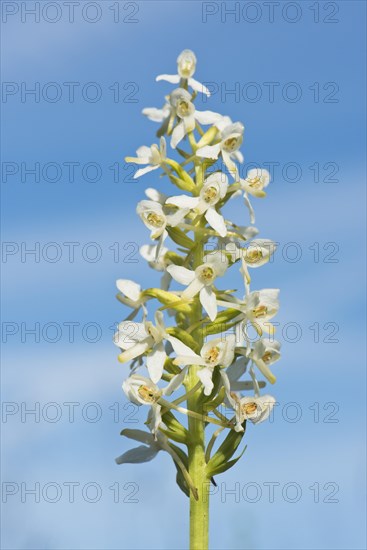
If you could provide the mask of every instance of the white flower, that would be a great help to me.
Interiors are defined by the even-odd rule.
[[[171,93],[170,100],[173,115],[178,117],[180,121],[173,130],[170,144],[172,148],[176,148],[178,144],[184,137],[186,135],[195,129],[196,120],[201,124],[206,125],[215,123],[222,118],[220,115],[211,111],[197,111],[194,105],[191,101],[191,94],[182,88],[178,88]]]
[[[198,92],[204,93],[205,95],[210,96],[210,92],[204,85],[192,78],[192,76],[195,72],[196,66],[196,58],[195,54],[191,50],[185,49],[177,58],[178,71],[178,75],[171,75],[163,74],[156,77],[156,81],[160,81],[163,80],[175,84],[179,83],[181,79],[187,82],[190,87],[194,90]]]
[[[267,170],[258,168],[253,169],[249,170],[245,179],[240,179],[240,187],[246,192],[256,197],[260,197],[261,198],[267,196],[264,190],[270,182],[270,175]]]
[[[238,234],[238,236],[229,234],[226,237],[218,239],[221,249],[225,251],[227,255],[230,255],[232,262],[234,262],[241,257],[241,252],[242,248],[241,244],[243,241],[247,241],[255,237],[259,232],[257,228],[253,226],[238,226],[234,224],[229,222],[230,227],[229,231]]]
[[[204,263],[197,267],[194,271],[180,266],[172,265],[167,267],[167,271],[171,274],[174,279],[181,284],[188,285],[186,289],[181,294],[181,298],[190,300],[198,293],[200,293],[200,302],[211,320],[214,321],[217,315],[217,306],[216,295],[212,288],[215,279],[219,276],[223,276],[227,269],[228,265],[228,261],[225,255],[220,250],[204,256]]]
[[[131,162],[137,164],[147,164],[146,168],[139,169],[134,175],[134,180],[145,174],[151,171],[155,170],[159,168],[166,158],[166,143],[164,137],[160,137],[160,145],[153,144],[151,147],[141,146],[137,151],[137,157],[125,157],[125,162]]]
[[[247,320],[251,323],[260,336],[265,332],[272,335],[275,331],[275,327],[269,322],[277,313],[279,309],[279,289],[263,289],[263,290],[251,292],[243,301],[233,297],[230,299],[228,296],[227,301],[218,300],[218,304],[224,307],[236,309],[239,311],[239,316],[233,321],[239,321],[239,325],[236,325],[237,343],[244,339],[250,342],[247,333]]]
[[[189,210],[179,210],[172,214],[165,213],[161,204],[158,202],[150,200],[141,200],[137,206],[137,212],[145,225],[151,232],[151,238],[156,239],[161,238],[161,243],[168,235],[165,227],[174,227],[180,224]]]
[[[166,98],[170,101],[164,105],[162,109],[150,108],[144,108],[142,112],[151,120],[155,122],[161,122],[162,126],[157,133],[158,136],[163,136],[166,132],[169,136],[172,132],[171,147],[174,149],[186,134],[194,130],[196,124],[196,120],[201,124],[205,125],[212,124],[218,125],[223,124],[224,117],[217,113],[210,111],[197,111],[192,101],[192,97],[190,93],[183,88],[177,88]],[[173,130],[173,127],[176,116],[181,120]]]
[[[179,355],[174,361],[175,364],[180,365],[197,365],[203,367],[197,371],[197,375],[201,381],[204,387],[204,394],[209,396],[213,389],[212,374],[213,376],[214,368],[219,365],[224,368],[228,367],[233,362],[235,346],[236,342],[235,335],[229,335],[224,338],[216,338],[206,343],[202,348],[199,355],[196,354],[189,348],[190,353],[185,355]]]
[[[228,189],[228,179],[226,175],[219,172],[212,174],[206,179],[198,197],[192,197],[185,195],[171,197],[167,199],[166,204],[174,205],[180,208],[188,208],[192,209],[199,214],[204,214],[207,221],[212,228],[222,237],[227,236],[227,228],[223,216],[217,212],[215,206],[219,201],[225,197]]]
[[[241,271],[244,276],[246,292],[249,292],[249,284],[251,280],[248,270],[248,268],[255,268],[260,267],[269,261],[276,249],[276,244],[274,241],[267,239],[254,239],[248,246],[238,250],[242,264]]]
[[[269,322],[277,313],[279,309],[279,289],[263,289],[265,290],[251,292],[247,297],[245,303],[245,313],[247,318],[254,326],[260,335],[264,332],[272,335],[274,331],[274,326]]]
[[[196,155],[200,157],[212,159],[217,159],[221,153],[224,162],[234,179],[238,179],[238,171],[236,166],[232,159],[234,158],[240,162],[243,162],[243,156],[238,150],[243,141],[244,126],[239,122],[235,123],[232,123],[225,126],[220,133],[220,142],[214,145],[207,145],[197,150]]]
[[[146,310],[144,305],[146,301],[146,297],[144,297],[141,286],[133,281],[125,279],[119,279],[115,282],[120,294],[117,295],[119,301],[128,307],[133,308],[133,312],[129,315],[128,319],[131,319],[135,317],[141,307],[143,307],[144,313],[146,315]]]
[[[262,338],[255,343],[253,347],[253,351],[251,352],[250,357],[257,366],[261,372],[271,383],[275,383],[276,378],[268,367],[280,359],[280,349],[281,345],[278,341],[265,338]]]
[[[161,379],[167,355],[165,349],[164,340],[169,341],[176,353],[185,353],[188,349],[181,341],[174,337],[167,334],[163,319],[163,312],[157,311],[155,315],[155,325],[148,320],[143,323],[139,323],[128,321],[123,322],[118,325],[118,329],[114,336],[114,343],[123,351],[118,358],[120,362],[124,363],[142,355],[148,352],[147,357],[147,367],[151,380],[155,383]]]
[[[246,247],[242,249],[241,254],[242,263],[248,267],[253,268],[259,267],[263,265],[269,261],[276,248],[276,243],[269,239],[255,239]]]
[[[264,169],[255,168],[248,171],[247,175],[245,179],[240,179],[239,182],[240,187],[244,192],[244,197],[245,203],[249,211],[250,215],[250,219],[251,223],[255,223],[255,215],[254,210],[248,197],[248,193],[256,197],[265,197],[266,195],[264,190],[270,182],[270,175],[268,171]]]
[[[180,373],[173,377],[169,384],[165,388],[161,389],[154,383],[150,379],[140,375],[134,374],[132,375],[124,381],[122,387],[124,392],[130,401],[138,405],[151,405],[151,412],[149,420],[149,425],[153,433],[156,434],[159,427],[162,422],[161,413],[161,406],[158,402],[161,397],[170,395],[183,383],[186,373],[186,369],[183,369]]]
[[[240,398],[234,394],[233,396],[236,404],[235,409],[237,424],[235,428],[238,431],[242,431],[242,425],[245,420],[249,420],[255,424],[262,422],[268,418],[276,402],[275,398],[271,395],[255,396],[252,397],[248,396]]]
[[[126,305],[133,308],[139,308],[144,303],[145,299],[142,294],[141,286],[137,283],[131,280],[123,279],[119,279],[116,281],[116,285],[120,293],[119,300]]]

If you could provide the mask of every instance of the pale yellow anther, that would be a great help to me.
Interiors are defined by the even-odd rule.
[[[205,358],[207,362],[212,363],[216,363],[218,359],[220,351],[218,347],[214,347],[209,350],[210,351],[206,354]]]
[[[262,251],[254,248],[250,249],[247,249],[245,254],[245,258],[246,262],[251,264],[256,263],[262,259],[263,255]]]
[[[257,408],[257,404],[255,402],[251,402],[249,403],[245,403],[243,406],[243,410],[246,415],[252,414],[252,413],[256,412]]]
[[[253,310],[253,314],[255,318],[259,318],[264,317],[267,315],[267,307],[263,305],[261,305],[254,309]]]
[[[272,358],[272,353],[269,351],[268,351],[262,356],[262,360],[266,363],[270,362],[270,361]]]
[[[216,199],[218,194],[218,190],[214,187],[212,186],[205,189],[205,191],[203,193],[203,199],[206,203],[210,203],[215,199]]]
[[[148,403],[153,403],[158,399],[159,395],[153,391],[152,390],[152,389],[146,386],[143,385],[138,388],[138,392],[141,398]]]
[[[236,150],[238,146],[238,138],[234,137],[227,139],[224,143],[224,149],[228,152],[232,152]]]
[[[151,212],[147,214],[146,218],[148,223],[154,227],[159,228],[163,226],[164,224],[164,218],[158,214],[153,212]]]
[[[202,279],[207,282],[211,281],[214,277],[214,272],[212,268],[210,267],[204,267],[201,272],[201,274],[200,274]]]

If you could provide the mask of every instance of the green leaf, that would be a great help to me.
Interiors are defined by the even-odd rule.
[[[231,430],[228,434],[224,441],[220,446],[217,451],[209,461],[207,465],[207,473],[210,477],[218,473],[217,469],[225,466],[230,460],[236,451],[243,438],[245,431],[241,432],[236,432],[235,430]]]
[[[181,470],[177,465],[174,461],[174,463],[177,471],[176,478],[176,482],[179,487],[185,495],[189,498],[190,498],[190,493],[189,488],[183,475]]]
[[[184,494],[188,497],[190,497],[190,491],[187,483],[184,477],[180,468],[174,460],[174,463],[177,471],[176,480],[177,484]],[[188,457],[184,451],[179,447],[169,442],[169,445],[182,461],[186,469],[188,470]]]
[[[162,415],[163,422],[167,426],[167,430],[161,428],[161,431],[171,439],[179,443],[187,444],[188,438],[188,432],[186,428],[180,423],[170,411],[168,411]]]
[[[211,396],[209,396],[209,400],[205,401],[203,405],[203,414],[206,414],[205,415],[209,412],[215,409],[220,405],[223,403],[225,395],[225,389],[223,385],[216,396],[210,400]]]
[[[177,228],[170,227],[166,227],[167,231],[171,239],[177,244],[187,249],[191,249],[194,245],[194,241],[186,235],[186,233],[181,230]]]
[[[243,455],[247,448],[247,446],[245,446],[245,447],[241,453],[238,457],[210,470],[210,476],[212,477],[215,475],[217,475],[226,471],[235,465],[238,461]]]
[[[173,251],[168,251],[165,255],[165,259],[167,259],[169,260],[176,265],[183,265],[184,262],[184,258],[178,254]]]

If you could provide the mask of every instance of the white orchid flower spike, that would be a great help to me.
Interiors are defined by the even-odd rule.
[[[147,366],[150,377],[154,384],[161,379],[165,362],[167,358],[164,344],[164,340],[169,341],[176,353],[185,353],[188,349],[180,340],[167,334],[163,319],[163,312],[157,311],[155,315],[155,325],[148,320],[143,323],[139,323],[128,321],[123,322],[118,325],[118,329],[114,336],[114,342],[123,352],[117,357],[121,363],[127,362],[146,353],[147,353]]]
[[[155,144],[149,147],[145,146],[139,147],[137,151],[137,157],[125,157],[125,161],[130,163],[141,164],[145,164],[149,165],[144,168],[139,169],[134,175],[134,179],[136,179],[143,175],[147,173],[155,170],[159,168],[166,159],[166,142],[164,138],[165,137],[161,137],[159,146]]]
[[[189,286],[181,293],[181,297],[186,300],[192,299],[196,294],[200,293],[200,302],[211,320],[214,321],[217,315],[217,305],[216,296],[213,288],[213,284],[217,277],[224,275],[228,267],[228,261],[225,255],[220,251],[216,251],[204,257],[204,263],[197,267],[194,271],[181,266],[171,265],[167,267],[168,271],[175,280],[181,284]]]
[[[178,84],[182,80],[184,84],[186,82],[193,90],[204,94],[210,97],[210,92],[204,85],[192,78],[192,76],[195,72],[197,59],[196,58],[195,53],[188,49],[183,50],[177,58],[178,74],[174,75],[163,74],[156,77],[156,81],[166,81],[173,84]]]
[[[228,188],[228,179],[226,175],[222,173],[217,172],[212,174],[206,179],[198,197],[191,197],[187,195],[182,195],[171,197],[166,200],[166,204],[177,206],[179,208],[188,208],[198,214],[203,214],[211,227],[222,237],[227,236],[227,228],[223,216],[217,212],[215,207],[221,199],[226,196]]]

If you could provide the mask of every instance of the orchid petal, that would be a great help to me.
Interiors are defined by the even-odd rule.
[[[181,266],[171,265],[167,266],[167,270],[173,278],[173,279],[181,284],[186,285],[190,284],[194,279],[195,277],[195,272]]]
[[[166,200],[166,204],[171,205],[173,205],[182,208],[187,208],[191,209],[196,207],[198,204],[200,200],[198,197],[192,197],[185,195],[181,195],[177,196],[170,197]]]
[[[217,308],[216,295],[210,287],[204,286],[200,292],[200,301],[203,307],[207,313],[212,322],[214,321],[217,315]]]
[[[215,208],[211,207],[205,212],[205,217],[209,224],[221,237],[225,237],[227,234],[227,229],[224,220],[223,216],[216,211]]]
[[[205,367],[201,369],[198,369],[197,374],[198,377],[202,383],[204,387],[204,394],[208,396],[209,395],[210,395],[213,389],[214,385],[212,379],[213,371],[214,370],[209,368]]]
[[[160,449],[156,447],[148,447],[144,445],[139,446],[133,449],[129,450],[120,456],[115,459],[115,462],[120,465],[120,464],[133,463],[142,463],[150,461],[157,455]]]
[[[163,373],[164,365],[167,356],[162,342],[154,347],[151,353],[147,355],[147,366],[150,377],[153,383],[157,383],[161,378]]]
[[[116,285],[119,291],[123,294],[130,299],[135,302],[139,300],[141,292],[141,288],[139,284],[138,284],[133,281],[125,279],[119,279],[116,281]]]
[[[191,78],[188,79],[188,83],[191,88],[195,91],[202,93],[209,97],[210,97],[211,94],[207,87],[203,84],[191,77]]]
[[[180,79],[180,77],[179,75],[175,75],[161,74],[163,75],[158,75],[155,80],[158,81],[163,81],[161,80],[168,82],[172,84],[176,84],[179,83]]]
[[[218,158],[221,149],[220,144],[215,144],[217,145],[207,146],[203,146],[205,147],[200,148],[196,151],[196,155],[200,157],[209,158],[214,160]]]
[[[143,175],[150,172],[155,170],[159,168],[159,165],[149,165],[144,168],[137,170],[138,171],[134,174],[133,179],[137,179]]]

